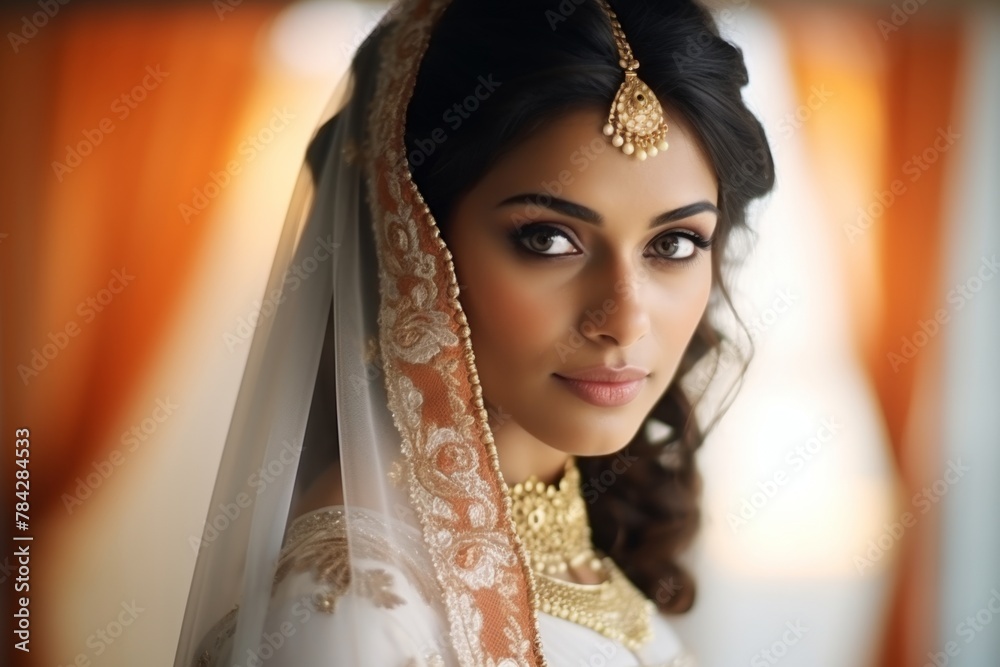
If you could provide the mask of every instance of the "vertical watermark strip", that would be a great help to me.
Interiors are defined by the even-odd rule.
[[[14,581],[14,591],[19,594],[14,601],[14,634],[17,640],[13,645],[19,651],[30,652],[31,619],[30,614],[30,578],[31,544],[33,537],[30,533],[30,430],[26,428],[17,428],[14,433],[14,509],[13,518],[15,531],[12,531],[17,572]]]

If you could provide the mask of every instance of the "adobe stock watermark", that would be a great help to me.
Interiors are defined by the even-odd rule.
[[[47,333],[48,342],[37,348],[32,348],[30,362],[18,364],[17,370],[22,382],[26,386],[43,371],[67,348],[71,340],[82,332],[81,322],[74,318],[67,321],[61,329]],[[81,319],[83,325],[89,324],[114,301],[135,278],[124,268],[112,271],[112,277],[104,288],[78,303],[75,311]]]
[[[779,639],[774,641],[767,647],[757,652],[750,660],[751,667],[766,667],[776,664],[788,654],[791,648],[798,644],[808,631],[799,620],[786,622],[784,631]]]
[[[654,601],[660,605],[666,604],[673,599],[683,590],[683,586],[675,581],[672,576],[666,579],[661,578],[658,582],[656,593],[653,595]]]
[[[534,199],[525,208],[523,214],[516,214],[511,218],[518,227],[529,224],[540,218],[556,198],[560,197],[566,188],[575,182],[577,175],[585,171],[610,145],[604,137],[594,137],[589,143],[580,145],[566,158],[575,170],[561,169],[552,180],[542,181],[539,185],[541,190]],[[619,307],[617,300],[608,298],[604,301],[599,309],[585,311],[585,321],[578,327],[571,327],[565,341],[556,342],[556,351],[563,363],[586,344],[585,336],[592,335],[607,322],[608,316],[616,313]],[[628,296],[639,285],[649,280],[650,272],[643,268],[641,274],[630,279],[619,279],[614,286],[616,295]]]
[[[995,254],[989,258],[983,257],[977,272],[962,283],[954,286],[947,295],[947,301],[953,308],[939,308],[932,318],[918,320],[916,332],[901,338],[901,344],[898,350],[887,353],[887,360],[894,373],[914,359],[943,329],[950,320],[952,313],[960,311],[977,296],[984,288],[1000,271],[1000,265]]]
[[[587,504],[592,504],[598,500],[600,494],[604,493],[617,481],[619,476],[625,473],[639,458],[630,454],[626,448],[619,452],[612,462],[609,468],[605,469],[596,477],[592,477],[584,482],[581,486],[581,492]]]
[[[96,658],[101,656],[124,634],[125,630],[133,625],[145,608],[138,606],[134,599],[130,602],[121,602],[121,610],[117,616],[102,627],[95,629],[93,633],[89,635],[85,641],[85,645],[91,651],[78,653],[66,667],[91,667],[92,663],[91,657]],[[59,667],[64,667],[60,662]]]
[[[919,510],[919,515],[907,510],[895,521],[889,524],[884,524],[882,533],[877,537],[869,541],[865,554],[854,557],[854,563],[858,573],[863,575],[866,569],[871,568],[903,538],[907,530],[915,526],[919,517],[925,515],[945,497],[952,486],[960,481],[971,468],[962,464],[961,459],[948,461],[948,468],[942,477],[913,495],[910,503]]]
[[[459,102],[455,103],[443,112],[442,120],[452,132],[457,131],[479,108],[482,102],[486,101],[503,83],[494,80],[492,73],[485,77],[481,75],[477,79],[479,83],[472,93]],[[417,138],[414,142],[415,148],[406,156],[411,167],[420,167],[449,137],[444,127],[439,126],[432,131],[428,137]]]
[[[844,231],[852,245],[870,229],[875,221],[881,218],[884,214],[897,200],[908,192],[908,187],[920,180],[922,176],[936,164],[940,158],[954,146],[962,136],[949,125],[947,129],[939,128],[932,144],[919,153],[911,156],[902,166],[903,175],[908,179],[898,178],[893,180],[888,189],[873,193],[873,200],[866,206],[858,207],[858,216],[854,223],[844,224]]]
[[[193,535],[189,535],[189,545],[196,556],[200,547],[207,546],[216,540],[241,515],[242,511],[252,506],[257,496],[264,492],[268,486],[285,473],[286,468],[294,466],[298,460],[298,454],[301,450],[303,444],[284,440],[277,457],[262,465],[259,470],[249,475],[245,485],[249,491],[240,491],[232,501],[220,503],[217,510],[206,522],[202,530],[202,535],[200,539]]]
[[[707,30],[703,29],[697,33],[688,37],[683,48],[674,49],[673,56],[675,64],[680,72],[702,57],[706,49],[718,42],[719,37]],[[751,4],[750,0],[735,0],[714,8],[711,13],[717,27],[722,32],[736,22],[737,15],[749,8]],[[573,6],[570,12],[566,1],[560,3],[558,12],[546,11],[546,17],[549,21],[550,26],[554,31],[558,24],[568,19],[576,5],[582,4],[585,0],[572,0]]]
[[[595,136],[588,143],[578,145],[567,157],[566,161],[573,169],[561,169],[552,180],[544,180],[539,183],[540,191],[536,192],[534,200],[527,204],[523,214],[512,215],[512,221],[518,226],[529,224],[541,217],[551,205],[554,198],[560,197],[566,187],[574,183],[578,175],[586,171],[611,145],[604,136]],[[749,165],[756,164],[755,160],[764,156],[758,155],[741,164],[741,168],[747,169]]]
[[[513,415],[505,411],[502,406],[494,405],[486,401],[484,406],[487,412],[488,423],[494,434],[512,419]]]
[[[794,294],[790,288],[783,288],[778,291],[767,306],[758,313],[747,325],[747,331],[751,341],[756,342],[780,320],[792,310],[799,302],[801,296]]]
[[[844,427],[835,418],[829,417],[823,419],[815,434],[802,443],[796,446],[784,456],[787,469],[783,467],[775,470],[769,478],[757,483],[757,490],[741,499],[738,512],[727,512],[727,522],[734,533],[738,534],[739,530],[747,526],[770,503],[795,475],[799,473],[811,462],[819,456]]]
[[[804,103],[799,105],[794,111],[786,114],[779,123],[778,127],[782,134],[786,138],[790,137],[810,120],[816,112],[820,110],[827,102],[835,96],[834,92],[827,89],[826,84],[811,86],[809,95]]]
[[[556,350],[559,355],[560,361],[564,362],[586,344],[586,339],[595,335],[606,324],[609,316],[614,314],[619,310],[618,302],[614,299],[606,299],[602,304],[601,308],[595,310],[587,309],[585,313],[585,320],[578,328],[572,327],[565,343],[561,341],[556,343]],[[617,293],[622,293],[626,292],[626,287],[620,279],[614,288]]]
[[[539,185],[541,190],[532,202],[528,203],[525,209],[525,215],[516,215],[512,217],[515,224],[520,225],[528,224],[543,215],[551,204],[554,198],[560,197],[566,187],[574,183],[577,175],[586,171],[589,167],[599,156],[605,152],[610,144],[605,138],[595,136],[586,144],[581,144],[571,152],[566,160],[576,169],[563,169],[551,180],[543,180]]]
[[[83,138],[73,145],[66,144],[64,162],[54,161],[50,164],[58,181],[62,182],[67,174],[71,173],[83,163],[83,159],[91,154],[102,144],[106,136],[116,131],[116,125],[109,115],[99,121],[95,127],[82,130]],[[139,83],[113,100],[110,106],[110,111],[120,121],[124,121],[147,98],[148,94],[157,88],[170,73],[162,71],[158,65],[145,67],[146,74]]]
[[[969,644],[992,623],[994,617],[1000,614],[1000,586],[996,586],[989,591],[990,595],[982,607],[956,625],[954,634],[963,639],[965,646]],[[951,659],[957,657],[963,649],[963,644],[959,644],[957,640],[950,640],[944,644],[943,651],[926,653],[928,660],[920,667],[950,667]]]
[[[588,659],[578,658],[573,667],[607,667],[618,654],[618,646],[613,642],[603,638],[598,640],[595,653],[591,653]]]
[[[45,27],[60,11],[62,7],[68,4],[71,0],[38,0],[37,5],[41,10],[29,15],[24,15],[21,20],[21,26],[18,32],[9,31],[7,35],[8,39],[15,54],[19,53],[20,48],[25,45],[38,34],[39,30]]]
[[[266,628],[261,634],[260,641],[256,649],[248,649],[243,662],[233,662],[234,667],[262,667],[282,649],[296,633],[298,628],[309,622],[316,610],[315,605],[315,599],[313,595],[299,595],[290,609],[291,616],[295,623],[289,620],[282,621],[275,630],[269,632]]]
[[[544,16],[548,23],[551,30],[555,31],[560,24],[568,20],[575,12],[578,7],[590,0],[562,0],[555,10],[546,10]]]
[[[714,376],[722,370],[734,367],[745,359],[750,351],[752,344],[757,343],[781,320],[797,306],[801,297],[788,288],[782,288],[777,291],[767,306],[758,312],[749,322],[745,322],[749,343],[745,339],[733,340],[731,344],[722,346],[719,353],[717,365],[711,369],[699,368],[696,375],[688,382],[692,389],[699,392],[705,391]]]
[[[892,9],[889,19],[880,18],[876,24],[884,40],[887,41],[891,34],[901,29],[919,9],[926,4],[929,0],[904,0],[901,2],[892,4]]]
[[[148,416],[121,434],[120,441],[123,447],[114,449],[104,458],[91,464],[93,470],[84,477],[77,475],[73,494],[63,492],[61,499],[68,514],[72,514],[74,509],[82,505],[125,461],[125,454],[137,451],[162,424],[180,407],[168,397],[165,399],[157,398],[154,407]]]
[[[243,0],[213,0],[212,6],[216,13],[218,20],[223,21],[227,16],[227,15],[235,11],[238,7],[242,5]]]
[[[324,238],[318,237],[311,253],[300,261],[290,266],[286,269],[282,285],[274,288],[266,295],[264,301],[255,300],[251,312],[246,316],[239,317],[233,331],[224,332],[222,337],[227,348],[231,353],[243,342],[250,339],[261,318],[267,319],[274,315],[279,304],[285,301],[289,294],[295,291],[317,271],[321,263],[330,260],[341,244],[333,242],[331,233]]]
[[[555,31],[560,25],[568,20],[575,12],[578,7],[590,0],[562,0],[557,6],[555,10],[546,10],[544,17],[548,23],[551,30]],[[731,24],[735,19],[736,14],[733,10],[743,11],[751,5],[750,0],[736,0],[723,7],[712,12],[713,17],[720,28]],[[689,38],[689,44],[685,52],[686,57],[690,59],[700,56],[706,39],[710,39],[710,34],[706,31],[701,36]]]
[[[200,187],[193,188],[190,203],[180,203],[177,208],[185,224],[190,224],[193,218],[205,210],[231,183],[234,177],[240,174],[243,168],[254,160],[289,124],[296,116],[285,109],[274,108],[270,118],[265,125],[254,134],[246,136],[238,147],[238,154],[243,157],[243,161],[231,160],[219,171],[210,171],[205,183]]]
[[[686,68],[693,64],[704,55],[706,49],[717,43],[719,38],[708,30],[702,29],[697,34],[691,35],[687,38],[684,49],[674,49],[673,58],[679,72],[684,72]],[[720,32],[735,22],[737,13],[746,10],[751,4],[749,0],[737,0],[712,13]]]
[[[15,569],[14,565],[11,561],[10,556],[5,556],[3,561],[0,565],[0,584],[6,583],[13,573]]]

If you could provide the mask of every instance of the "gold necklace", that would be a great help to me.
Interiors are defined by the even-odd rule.
[[[599,556],[593,549],[585,502],[580,491],[580,473],[571,457],[558,484],[546,484],[533,477],[508,489],[512,504],[512,514],[517,531],[531,563],[540,611],[580,624],[621,643],[631,650],[635,650],[652,638],[652,617],[655,607],[620,570],[611,558]],[[581,584],[556,577],[585,565],[602,580],[597,584]]]

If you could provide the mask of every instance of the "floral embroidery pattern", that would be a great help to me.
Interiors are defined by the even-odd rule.
[[[412,658],[408,660],[405,667],[445,667],[445,663],[443,657],[439,654],[435,653],[427,655],[424,659]]]
[[[329,589],[317,592],[313,600],[317,611],[333,614],[336,610],[336,603],[338,599],[348,592],[352,579],[356,582],[354,592],[358,595],[369,599],[378,607],[391,609],[404,604],[405,600],[390,590],[394,582],[392,576],[383,569],[361,570],[354,568],[347,568],[345,559],[345,567],[340,571],[336,573],[335,581],[323,581],[331,585]]]
[[[238,610],[238,606],[234,606],[231,610],[216,623],[206,636],[211,637],[214,635],[211,646],[205,649],[197,659],[193,662],[194,667],[210,667],[216,664],[217,657],[227,639],[231,638],[235,633]]]
[[[447,0],[413,0],[403,5],[382,46],[382,61],[373,102],[365,165],[380,271],[380,341],[389,406],[401,438],[406,483],[447,609],[451,638],[460,664],[505,667],[545,664],[538,629],[534,584],[523,549],[513,528],[472,353],[470,331],[461,308],[451,255],[410,175],[403,136],[406,106],[433,26],[448,4]]]
[[[271,592],[292,572],[312,572],[314,581],[324,586],[313,598],[317,612],[334,613],[338,599],[349,593],[371,600],[379,608],[392,609],[406,602],[392,590],[395,582],[392,574],[381,568],[364,569],[350,566],[350,556],[348,548],[348,522],[342,509],[337,509],[306,515],[297,519],[291,528],[286,543],[279,557]],[[431,600],[433,584],[414,559],[413,552],[406,554],[397,553],[385,539],[379,537],[375,519],[356,513],[350,518],[350,534],[354,540],[354,556],[400,565],[425,600]]]

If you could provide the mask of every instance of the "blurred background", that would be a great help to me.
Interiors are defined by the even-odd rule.
[[[722,32],[744,49],[752,78],[745,97],[767,127],[778,168],[778,190],[753,211],[758,240],[735,279],[740,310],[757,352],[738,399],[702,451],[704,528],[687,557],[701,587],[694,611],[676,619],[677,630],[705,667],[778,664],[814,667],[995,667],[1000,664],[1000,269],[1000,14],[997,3],[935,0],[772,2],[713,2]],[[0,297],[0,423],[5,510],[0,555],[6,665],[171,665],[210,494],[279,231],[307,141],[352,55],[387,5],[348,1],[102,3],[43,0],[2,5],[0,59]],[[31,653],[16,650],[14,599],[30,593]],[[15,475],[30,470],[30,519],[16,525]],[[30,537],[30,575],[21,570],[12,533]]]

